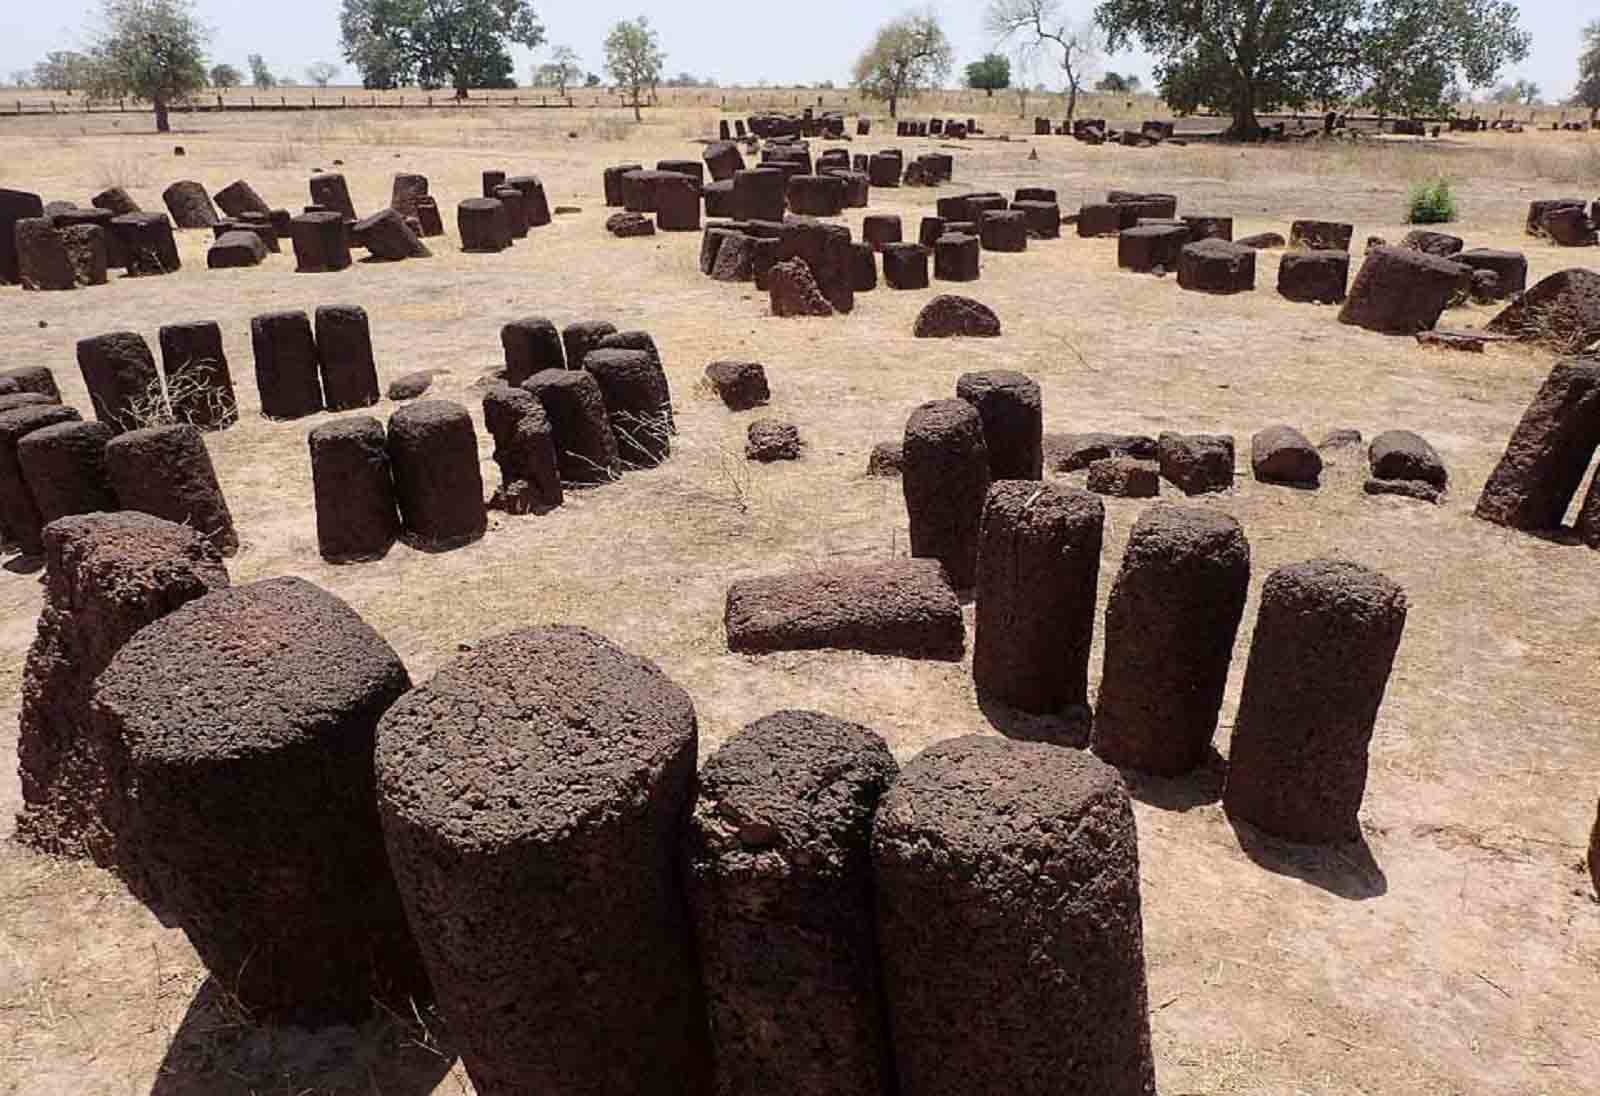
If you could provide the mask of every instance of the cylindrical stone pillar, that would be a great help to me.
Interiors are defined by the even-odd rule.
[[[511,228],[509,216],[503,203],[496,198],[475,198],[464,200],[458,204],[458,230],[463,251],[471,253],[498,253],[511,245]]]
[[[671,431],[670,402],[664,374],[648,351],[618,348],[597,348],[584,355],[584,368],[594,376],[599,385],[620,460],[634,465],[655,466],[669,456]]]
[[[115,433],[107,424],[96,422],[64,421],[37,429],[22,436],[17,442],[17,456],[25,486],[36,507],[41,528],[64,516],[118,510],[118,505],[105,471],[105,446]]]
[[[320,367],[326,410],[337,411],[370,406],[380,401],[380,393],[367,313],[362,307],[351,305],[318,306],[315,313],[315,340]]]
[[[312,203],[337,213],[346,221],[354,221],[359,219],[352,201],[345,177],[339,173],[323,173],[311,177],[309,181],[309,190]]]
[[[76,347],[77,360],[97,420],[120,432],[143,425],[140,415],[161,391],[153,354],[142,335],[124,330],[78,340]]]
[[[501,482],[490,502],[490,507],[512,514],[525,514],[557,507],[564,501],[553,433],[549,419],[539,398],[522,387],[496,386],[484,393],[483,408],[485,425],[495,442],[493,458],[500,470]]]
[[[320,365],[310,319],[302,310],[261,314],[250,321],[255,373],[262,414],[269,418],[291,419],[322,411],[324,407],[319,375]]]
[[[237,421],[237,402],[219,325],[211,320],[161,326],[158,337],[169,400],[174,418],[202,429],[224,429]]]
[[[36,502],[27,486],[19,457],[19,444],[23,438],[35,431],[59,424],[79,422],[80,416],[75,409],[57,404],[37,404],[0,412],[0,527],[25,556],[38,556],[43,550],[41,535],[43,521]]]
[[[414,173],[397,173],[393,180],[390,207],[403,217],[416,215],[416,203],[418,199],[429,194],[429,181],[426,176]]]
[[[1022,373],[1010,370],[991,370],[962,374],[958,379],[956,395],[976,407],[982,420],[992,479],[1040,480],[1043,472],[1043,450],[1042,397],[1038,383]]]
[[[603,339],[616,333],[615,325],[607,321],[590,320],[572,323],[562,329],[562,338],[565,355],[566,367],[573,370],[582,370],[587,352],[597,348]]]
[[[678,843],[693,801],[698,733],[691,699],[652,664],[581,628],[553,627],[485,639],[398,702],[382,720],[377,745],[378,805],[394,870],[436,994],[477,1092],[576,1096],[602,1092],[647,1096],[703,1096],[710,1092],[706,1022],[678,869]]]
[[[896,776],[897,766],[883,739],[867,728],[812,711],[782,711],[749,724],[706,762],[685,841],[685,875],[694,922],[720,1093],[833,1093],[842,1096],[887,1096],[895,1091],[878,971],[870,841],[877,804]]]
[[[400,528],[384,425],[372,416],[354,416],[319,425],[309,435],[317,534],[320,555],[330,562],[353,562],[383,558],[398,536]]]
[[[181,180],[170,185],[163,191],[163,201],[176,227],[182,229],[209,228],[217,223],[218,217],[215,206],[201,183],[190,180]]]
[[[734,176],[733,203],[734,216],[741,220],[759,220],[782,222],[786,211],[787,174],[774,168],[756,168],[736,172]]]
[[[1279,568],[1265,582],[1232,738],[1224,804],[1228,814],[1284,839],[1307,843],[1330,843],[1357,839],[1360,834],[1358,816],[1367,777],[1369,742],[1406,621],[1407,600],[1402,588],[1382,574],[1350,561],[1315,560]]]
[[[126,271],[130,276],[168,274],[181,269],[181,260],[176,247],[171,219],[164,213],[131,213],[114,217],[111,224],[127,262]]]
[[[508,178],[506,184],[519,190],[522,194],[524,219],[529,228],[542,227],[550,224],[552,217],[548,202],[542,182],[539,177],[530,175],[521,175]]]
[[[521,385],[534,374],[546,369],[562,369],[566,367],[563,341],[560,333],[551,320],[540,317],[531,317],[506,323],[500,331],[506,366],[506,382],[514,386]]]
[[[1577,358],[1556,363],[1512,434],[1504,454],[1487,481],[1475,509],[1476,517],[1520,531],[1558,530],[1600,442],[1600,360]]]
[[[271,209],[249,183],[243,180],[236,180],[215,194],[216,205],[229,217],[237,218],[249,213],[270,214]]]
[[[1031,713],[1052,714],[1087,702],[1087,671],[1092,640],[1105,509],[1099,497],[1078,488],[1007,479],[991,485],[983,511],[978,559],[973,677],[979,693]]]
[[[137,805],[121,838],[130,859],[155,886],[161,909],[183,929],[217,984],[236,998],[258,1022],[310,1026],[360,1022],[378,1001],[403,1009],[412,995],[427,995],[427,981],[386,861],[374,786],[373,753],[377,720],[411,685],[403,665],[391,647],[344,602],[299,578],[279,578],[209,593],[149,625],[125,645],[97,681],[94,714],[98,729],[129,744],[128,772]]]
[[[340,213],[330,211],[301,214],[292,218],[290,230],[296,259],[296,272],[335,272],[348,268],[351,263],[349,232]]]
[[[507,184],[496,189],[490,197],[501,202],[504,207],[509,234],[513,240],[526,238],[529,230],[523,192],[517,188]]]
[[[1018,1096],[1060,1096],[1065,1092],[1111,1096],[1154,1096],[1135,823],[1127,793],[1116,771],[1085,752],[1044,744],[972,736],[936,743],[907,765],[880,805],[873,834],[879,944],[900,1091],[921,1096],[969,1096],[978,1077],[984,1090]]]
[[[619,472],[619,460],[615,437],[609,422],[604,399],[595,376],[582,369],[542,370],[527,381],[524,387],[538,397],[550,421],[562,482],[574,484],[597,484],[611,482]]]
[[[120,507],[191,525],[227,556],[237,550],[239,540],[202,434],[193,426],[182,424],[147,428],[123,433],[106,444],[105,457],[107,477]]]
[[[967,401],[956,399],[926,402],[910,415],[904,433],[902,485],[909,518],[911,555],[941,560],[958,590],[973,586],[976,576],[980,521],[991,480],[988,454],[978,411]]]
[[[1250,548],[1243,530],[1232,516],[1197,506],[1156,505],[1145,511],[1134,525],[1106,610],[1104,660],[1092,734],[1093,751],[1110,764],[1165,776],[1179,776],[1203,765],[1211,748],[1250,577]]]
[[[414,544],[434,550],[458,547],[483,537],[487,518],[474,426],[466,408],[450,401],[428,400],[405,404],[390,416],[388,431],[388,450],[403,527]]]

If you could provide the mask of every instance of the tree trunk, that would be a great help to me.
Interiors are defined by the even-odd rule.
[[[1233,107],[1233,120],[1227,135],[1233,139],[1244,141],[1257,141],[1260,137],[1261,126],[1255,112],[1255,99],[1253,82],[1247,79],[1240,79],[1236,88]]]
[[[641,98],[642,88],[636,86],[633,90],[632,105],[636,122],[642,122],[641,105]]]
[[[1069,83],[1069,94],[1067,110],[1067,122],[1069,130],[1074,120],[1078,90],[1076,81]]]
[[[170,132],[169,108],[164,98],[158,95],[152,101],[156,124],[156,132],[164,134]]]
[[[897,103],[898,97],[896,93],[891,92],[889,99],[889,108],[891,118],[897,118]]]
[[[992,98],[994,93],[994,88],[986,88],[986,98]]]

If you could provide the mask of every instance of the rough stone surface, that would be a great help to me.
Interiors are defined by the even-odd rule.
[[[939,280],[965,282],[977,280],[980,276],[981,248],[979,238],[969,234],[951,233],[939,237],[934,244],[934,277]]]
[[[1410,231],[1402,240],[1399,246],[1444,258],[1452,258],[1464,249],[1465,243],[1460,237],[1434,231],[1418,229]]]
[[[897,477],[901,475],[903,466],[903,441],[886,441],[877,443],[869,454],[866,475],[877,477]]]
[[[361,240],[372,260],[389,262],[430,256],[431,252],[401,216],[394,209],[384,209],[355,224],[350,231]]]
[[[538,513],[560,506],[564,500],[552,428],[539,398],[522,387],[496,386],[484,394],[483,405],[485,426],[495,443],[493,458],[500,469],[501,483],[490,503],[491,508],[514,514]]]
[[[903,242],[903,224],[900,216],[891,214],[875,214],[864,217],[862,227],[862,239],[876,251],[881,251],[886,244]]]
[[[743,233],[728,232],[723,234],[709,275],[715,280],[725,282],[744,282],[754,280],[757,239]]]
[[[263,415],[269,418],[292,419],[319,412],[324,409],[320,377],[320,361],[309,317],[302,310],[261,314],[251,319],[251,335],[256,381]]]
[[[1282,248],[1286,246],[1286,241],[1280,234],[1269,232],[1248,236],[1235,241],[1241,246],[1250,247],[1257,250],[1264,250]]]
[[[1104,523],[1104,505],[1093,495],[1077,488],[1005,479],[990,486],[982,514],[978,562],[973,676],[978,692],[1017,709],[1038,714],[1056,713],[1087,701],[1087,671],[1094,626],[1095,602]]]
[[[617,332],[615,325],[607,321],[589,320],[569,324],[564,327],[561,334],[567,368],[575,370],[583,368],[587,354],[598,347],[603,340]]]
[[[1380,479],[1373,477],[1366,480],[1363,486],[1364,493],[1371,495],[1394,495],[1437,504],[1443,496],[1443,490],[1420,480],[1392,480]]]
[[[1181,288],[1211,293],[1226,294],[1250,291],[1255,288],[1256,253],[1253,249],[1233,244],[1213,236],[1197,242],[1186,244],[1179,253],[1177,268],[1178,283]]]
[[[553,627],[484,639],[392,707],[380,723],[376,752],[377,802],[391,862],[431,979],[476,1091],[574,1096],[581,1093],[698,1094],[711,1092],[707,1021],[693,957],[692,932],[679,870],[679,841],[694,800],[697,734],[692,700],[656,667],[583,628]]]
[[[17,258],[18,280],[24,289],[32,291],[62,291],[76,289],[77,281],[64,236],[47,217],[19,219],[14,225],[14,245]]]
[[[13,384],[16,391],[39,394],[45,396],[49,402],[57,403],[61,402],[61,397],[51,369],[47,366],[35,365],[0,370],[0,386],[5,386],[10,391]]]
[[[914,324],[913,335],[920,338],[969,337],[998,337],[1001,333],[1000,320],[989,307],[971,298],[949,294],[942,294],[933,298],[920,312]]]
[[[825,1092],[848,1096],[879,1096],[893,1091],[893,1076],[878,971],[870,844],[873,815],[899,769],[882,738],[864,727],[811,711],[780,711],[744,727],[711,756],[700,774],[699,791],[684,843],[685,872],[720,1092]]]
[[[979,220],[979,233],[982,249],[986,251],[1005,252],[1026,252],[1029,233],[1029,225],[1027,213],[1017,210],[999,209],[984,211]]]
[[[902,483],[909,519],[911,555],[942,561],[954,586],[964,590],[975,583],[982,512],[991,482],[990,459],[984,438],[983,422],[976,408],[964,399],[932,401],[917,408],[908,419],[904,433]]]
[[[351,266],[350,234],[340,214],[331,212],[303,213],[291,219],[290,231],[296,259],[296,273],[324,273],[341,271]]]
[[[499,253],[512,245],[512,226],[505,206],[498,198],[470,198],[460,202],[457,207],[458,233],[463,251],[470,253]]]
[[[876,253],[870,243],[864,242],[852,242],[852,288],[857,293],[868,292],[876,289],[878,264]],[[923,264],[924,278],[926,275],[926,258],[924,254]]]
[[[235,552],[240,542],[201,431],[189,424],[179,424],[132,430],[114,437],[105,448],[105,465],[109,482],[121,509],[138,511],[190,526],[209,539],[225,556]]]
[[[929,251],[917,243],[889,243],[882,247],[884,279],[886,285],[893,289],[904,290],[926,289],[929,284]]]
[[[711,363],[705,368],[705,375],[710,385],[728,408],[735,411],[747,410],[766,403],[771,396],[764,368],[760,363],[739,361],[720,361]]]
[[[431,388],[434,372],[430,370],[422,370],[404,374],[394,379],[388,386],[386,393],[387,399],[397,402],[418,399]]]
[[[257,266],[267,258],[268,250],[257,233],[242,230],[226,232],[217,238],[207,252],[207,269],[226,269],[247,268]]]
[[[487,517],[474,426],[466,407],[443,399],[408,403],[395,411],[389,419],[387,447],[403,531],[412,544],[431,550],[456,548],[480,539],[486,530]]]
[[[979,412],[993,480],[1039,480],[1043,471],[1043,430],[1042,395],[1038,383],[1024,374],[1013,370],[989,370],[962,374],[957,381],[956,396],[974,406]]]
[[[338,213],[344,220],[353,222],[359,219],[353,203],[345,177],[339,173],[321,173],[311,177],[308,184],[309,192],[312,202],[329,210]]]
[[[213,978],[260,1022],[304,1026],[358,1022],[370,1014],[375,1000],[397,1009],[428,987],[385,857],[373,773],[374,732],[381,714],[411,686],[403,665],[390,646],[343,601],[299,578],[281,578],[211,592],[163,616],[125,644],[96,683],[92,708],[97,735],[127,743],[130,786],[138,805],[119,835],[120,851],[152,885],[164,913],[183,929]]]
[[[670,450],[670,437],[673,427],[671,398],[664,372],[650,351],[617,347],[591,349],[583,359],[583,368],[594,376],[599,385],[620,460],[628,465],[652,467],[666,459]]]
[[[975,1077],[989,1090],[1025,1096],[1078,1092],[1100,1096],[1155,1096],[1143,947],[1135,824],[1128,796],[1115,770],[1085,753],[1049,744],[971,736],[937,743],[908,764],[881,802],[872,833],[880,951],[900,1091],[926,1096],[969,1094]],[[960,1038],[951,1038],[950,1018],[960,1016]]]
[[[1109,456],[1089,463],[1086,481],[1086,488],[1095,494],[1125,498],[1149,498],[1158,496],[1160,491],[1160,467],[1155,461],[1141,460],[1126,456]]]
[[[326,409],[333,412],[369,406],[379,401],[380,393],[367,314],[362,307],[351,305],[324,305],[317,308],[315,315],[315,339],[320,365]]]
[[[44,603],[23,670],[18,752],[22,807],[17,817],[17,840],[47,853],[90,858],[105,869],[118,867],[116,831],[126,811],[126,748],[119,739],[102,737],[90,717],[90,687],[115,654],[138,630],[185,603],[228,584],[228,575],[215,549],[191,529],[142,514],[114,511],[114,504],[105,512],[66,517],[49,527],[45,537]],[[100,424],[78,424],[95,431]]]
[[[1339,316],[1339,321],[1382,333],[1411,334],[1432,328],[1453,297],[1470,288],[1471,270],[1458,263],[1404,248],[1380,247],[1368,252]]]
[[[734,216],[741,219],[782,222],[786,209],[787,176],[781,171],[764,167],[739,171],[735,173],[732,203]]]
[[[1388,430],[1375,437],[1369,447],[1368,455],[1372,477],[1383,480],[1409,480],[1425,482],[1440,490],[1444,489],[1449,481],[1447,471],[1437,452],[1425,439],[1413,432],[1404,430]]]
[[[1229,815],[1285,840],[1326,844],[1360,837],[1358,817],[1367,775],[1368,746],[1406,620],[1407,598],[1399,586],[1378,572],[1347,561],[1315,560],[1279,568],[1265,581],[1232,737],[1224,804]]]
[[[603,185],[606,207],[622,207],[625,203],[622,180],[629,172],[642,170],[642,164],[625,164],[605,168],[603,172]],[[485,197],[490,197],[486,187]]]
[[[802,442],[798,428],[790,423],[772,419],[760,419],[748,425],[745,452],[746,459],[762,463],[797,460],[801,457]]]
[[[1315,487],[1319,482],[1324,462],[1317,450],[1300,431],[1290,426],[1280,424],[1265,428],[1252,436],[1251,445],[1252,473],[1260,482]]]
[[[1186,435],[1163,431],[1158,440],[1157,456],[1162,476],[1188,495],[1224,491],[1232,488],[1235,463],[1234,441],[1230,435]]]
[[[603,397],[597,380],[582,369],[552,370],[543,370],[530,378],[523,386],[539,397],[550,422],[561,479],[564,484],[597,484],[610,482],[619,472],[619,458],[614,434],[610,426]]]
[[[1543,341],[1566,353],[1582,352],[1600,339],[1600,273],[1580,268],[1572,268],[1547,276],[1489,321],[1485,328],[1489,333],[1514,335],[1524,339]]]
[[[1354,233],[1353,225],[1343,223],[1309,220],[1297,220],[1292,223],[1288,246],[1295,248],[1348,252]]]
[[[19,220],[44,217],[44,205],[39,195],[30,192],[0,187],[0,284],[16,284],[18,280],[17,257],[14,228]]]
[[[606,228],[612,235],[622,238],[653,236],[656,230],[655,225],[649,216],[637,213],[624,212],[613,214],[607,218]]]
[[[1350,256],[1347,252],[1319,250],[1288,252],[1281,257],[1278,272],[1278,292],[1291,301],[1329,304],[1342,302],[1346,299],[1349,277]]]
[[[19,457],[19,443],[28,435],[38,430],[59,424],[78,422],[81,416],[75,409],[58,404],[36,404],[20,406],[0,412],[0,529],[4,529],[5,539],[26,557],[37,556],[43,551],[41,535],[43,523],[39,508],[27,485]]]
[[[887,563],[773,575],[733,582],[727,593],[724,620],[730,650],[742,653],[763,653],[782,650],[843,649],[916,658],[960,660],[966,642],[960,603],[943,567],[932,559],[897,559]]]
[[[33,430],[18,438],[16,455],[22,482],[36,510],[41,530],[60,517],[119,509],[105,472],[104,452],[106,444],[116,433],[104,423],[67,420]]]
[[[562,337],[553,322],[543,317],[528,317],[505,324],[500,331],[506,369],[506,382],[511,385],[520,385],[537,372],[547,369],[563,369],[567,365]]]
[[[139,407],[160,387],[153,354],[143,337],[137,333],[124,331],[110,333],[79,340],[76,346],[77,361],[97,420],[120,432],[143,424],[138,421]]]
[[[228,217],[241,217],[249,213],[270,214],[271,209],[250,184],[242,180],[237,180],[224,188],[215,195],[215,203]]]
[[[1196,507],[1159,504],[1144,511],[1133,528],[1106,610],[1105,652],[1091,743],[1098,756],[1114,765],[1167,776],[1182,775],[1204,764],[1210,751],[1225,690],[1234,642],[1246,602],[1250,573],[1250,547],[1240,524],[1229,515]]]
[[[1600,442],[1600,360],[1574,359],[1556,363],[1512,434],[1504,453],[1485,485],[1475,509],[1476,517],[1525,532],[1550,531],[1560,528],[1565,515]]]
[[[853,261],[850,230],[845,226],[804,218],[794,218],[784,222],[780,230],[777,260],[781,262],[798,259],[806,264],[822,295],[836,312],[847,313],[854,308],[854,293],[851,273]]]
[[[1510,299],[1524,292],[1527,287],[1527,258],[1520,252],[1482,248],[1476,248],[1455,253],[1451,258],[1479,273],[1488,272],[1496,275],[1490,291],[1482,296],[1489,300],[1503,300]]]
[[[309,435],[317,536],[320,554],[326,561],[338,563],[379,559],[385,556],[399,534],[400,524],[384,426],[374,417],[362,415],[343,418],[315,427]]]
[[[767,275],[771,310],[773,315],[781,317],[812,316],[833,316],[834,309],[822,292],[809,266],[801,259],[775,261]]]

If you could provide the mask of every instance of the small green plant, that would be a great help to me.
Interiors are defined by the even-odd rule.
[[[1407,222],[1415,224],[1440,224],[1453,222],[1457,216],[1456,202],[1449,181],[1443,177],[1435,180],[1414,184],[1409,190]]]

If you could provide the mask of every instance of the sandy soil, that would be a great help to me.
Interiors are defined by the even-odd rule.
[[[1004,337],[978,343],[913,341],[912,320],[931,293],[875,290],[845,319],[777,320],[751,287],[717,284],[697,274],[698,233],[619,242],[604,234],[599,172],[606,163],[695,155],[712,114],[662,111],[637,129],[622,115],[467,110],[452,114],[182,117],[172,139],[134,133],[143,119],[99,117],[0,121],[0,183],[78,201],[114,182],[154,209],[167,182],[194,177],[213,189],[245,176],[275,205],[303,205],[308,174],[340,161],[362,211],[385,204],[393,171],[425,172],[448,214],[488,167],[540,173],[552,203],[581,206],[501,256],[465,255],[444,238],[431,259],[298,276],[287,253],[252,271],[206,271],[206,232],[182,234],[183,272],[59,295],[0,290],[0,365],[51,365],[69,402],[88,407],[72,348],[85,335],[206,317],[222,322],[244,420],[208,441],[245,546],[229,566],[236,582],[297,573],[348,599],[424,679],[466,640],[547,621],[582,623],[659,662],[697,701],[704,754],[750,720],[784,706],[816,707],[877,728],[904,762],[933,740],[993,728],[975,701],[968,667],[829,652],[747,659],[727,653],[720,626],[724,590],[733,579],[811,564],[884,558],[907,551],[899,484],[862,475],[872,443],[897,436],[914,405],[951,394],[959,372],[986,367],[1022,368],[1043,384],[1047,430],[1230,431],[1245,454],[1253,431],[1284,421],[1317,438],[1338,427],[1418,429],[1443,453],[1453,486],[1441,507],[1362,494],[1363,452],[1338,451],[1318,492],[1258,485],[1243,460],[1234,492],[1197,503],[1236,514],[1254,547],[1254,579],[1216,745],[1225,757],[1261,580],[1280,564],[1328,554],[1372,564],[1410,594],[1410,618],[1375,736],[1361,844],[1322,851],[1285,846],[1234,831],[1217,805],[1223,762],[1187,781],[1136,783],[1153,1028],[1163,1094],[1590,1094],[1600,1073],[1600,913],[1580,864],[1600,785],[1597,555],[1581,547],[1509,533],[1471,518],[1475,496],[1552,359],[1537,351],[1494,346],[1483,356],[1434,351],[1337,324],[1333,309],[1286,303],[1273,292],[1277,257],[1263,253],[1256,293],[1221,300],[1181,292],[1173,280],[1117,273],[1114,241],[1070,238],[984,259],[983,279],[969,290],[1003,317]],[[601,318],[654,333],[674,388],[681,431],[672,460],[534,518],[496,516],[480,544],[432,556],[398,547],[380,564],[331,568],[316,555],[306,432],[324,418],[272,423],[259,417],[247,333],[253,313],[355,302],[370,312],[382,381],[421,368],[445,370],[433,393],[480,410],[481,382],[497,366],[499,325],[512,317]],[[426,1013],[318,1035],[249,1029],[207,988],[192,950],[100,872],[0,844],[0,1093],[471,1093],[439,1019]],[[1066,140],[971,142],[956,151],[956,188],[1055,185],[1067,209],[1116,185],[1176,192],[1185,212],[1233,214],[1239,234],[1286,229],[1298,215],[1354,221],[1358,235],[1399,239],[1406,184],[1442,170],[1455,176],[1469,244],[1526,248],[1535,278],[1587,259],[1521,236],[1526,201],[1594,179],[1597,139],[1561,133],[1370,149],[1091,149]],[[741,460],[747,414],[732,414],[696,388],[705,364],[722,357],[763,360],[774,388],[769,415],[798,422],[808,447],[798,464],[756,467]],[[36,574],[0,572],[0,676],[16,684],[41,600]],[[1105,598],[1141,502],[1110,500],[1100,595]],[[872,211],[903,214],[910,232],[943,190],[874,191]],[[14,745],[16,687],[0,695],[0,751]],[[0,780],[0,816],[10,820],[20,793],[12,776]],[[1452,327],[1483,323],[1492,312],[1471,307],[1449,315]]]

